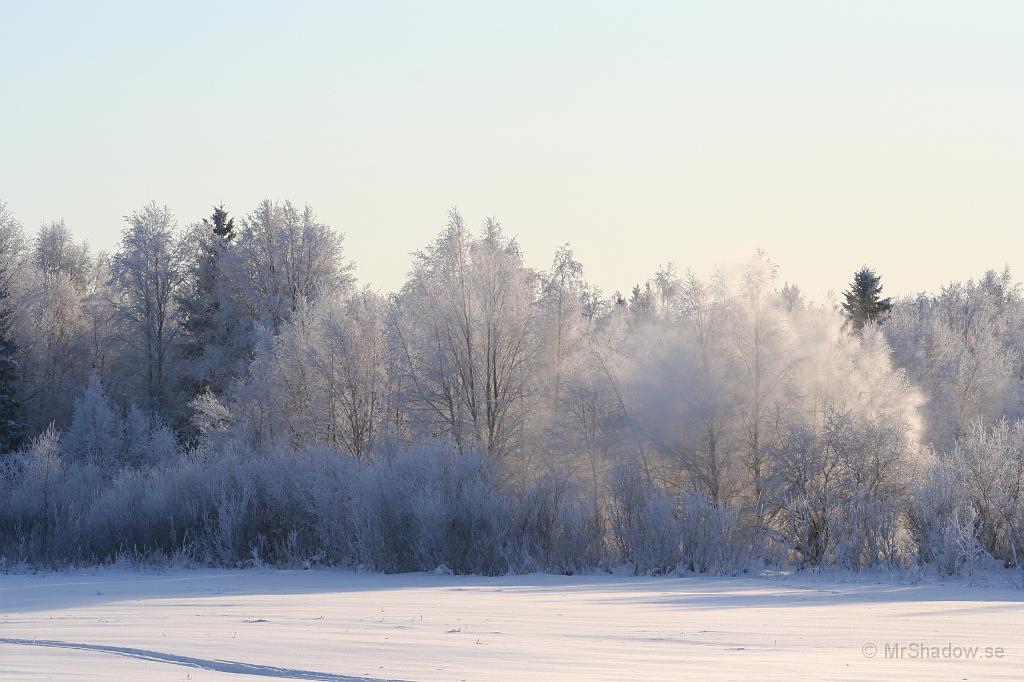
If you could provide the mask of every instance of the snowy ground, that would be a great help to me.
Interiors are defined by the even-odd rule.
[[[538,575],[489,578],[416,574],[395,576],[328,571],[198,570],[148,571],[108,570],[40,575],[0,575],[0,680],[235,680],[298,679],[302,680],[685,679],[1020,679],[1024,674],[1024,593],[1009,586],[972,587],[956,584],[895,585],[799,578],[771,579],[655,578]],[[906,645],[902,659],[892,658],[892,645]]]

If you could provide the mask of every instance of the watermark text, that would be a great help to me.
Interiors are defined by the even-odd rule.
[[[910,660],[969,660],[1000,659],[1006,656],[1006,650],[1003,646],[965,645],[948,642],[937,643],[920,641],[922,642],[867,642],[861,647],[862,656],[871,659],[877,658],[891,660],[905,659]]]

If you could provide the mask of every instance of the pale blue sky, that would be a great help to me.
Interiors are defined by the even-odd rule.
[[[324,221],[344,231],[360,279],[389,289],[399,286],[412,252],[438,231],[450,205],[458,205],[473,223],[492,213],[520,239],[530,263],[544,267],[558,243],[571,241],[592,279],[608,290],[626,290],[668,260],[702,273],[737,262],[761,246],[814,298],[845,285],[853,268],[867,261],[883,274],[891,294],[930,288],[1007,263],[1024,277],[1024,2],[746,2],[272,3],[0,2],[0,196],[30,229],[59,216],[97,248],[114,246],[123,215],[153,199],[172,207],[183,224],[198,219],[219,201],[240,215],[266,196],[310,203]]]

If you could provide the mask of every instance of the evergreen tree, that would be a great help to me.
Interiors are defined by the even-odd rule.
[[[0,289],[0,453],[11,451],[19,446],[22,435],[22,429],[18,419],[19,405],[16,398],[17,366],[16,354],[17,348],[11,329],[11,313],[9,289],[3,285]]]
[[[234,219],[228,217],[228,213],[221,204],[215,208],[213,213],[210,219],[204,219],[203,223],[209,228],[213,235],[217,237],[225,244],[230,242],[235,238],[236,234],[234,230]]]
[[[186,241],[190,253],[186,259],[185,284],[178,301],[181,312],[182,339],[181,350],[189,365],[185,374],[185,391],[194,398],[208,391],[218,395],[222,393],[231,379],[240,373],[247,353],[248,331],[240,317],[226,270],[237,235],[233,220],[221,204],[214,208],[212,216],[193,226]]]
[[[190,286],[182,299],[183,313],[183,327],[187,338],[185,342],[186,357],[194,358],[200,355],[214,324],[219,303],[217,295],[217,285],[220,274],[221,256],[235,237],[233,218],[229,218],[226,209],[221,205],[214,208],[212,217],[203,219],[194,232],[196,256],[191,268]]]
[[[841,305],[848,323],[856,333],[861,331],[866,324],[881,321],[892,308],[891,298],[881,298],[882,288],[881,277],[868,267],[864,266],[855,273],[850,289],[844,292],[844,301]]]
[[[651,311],[653,307],[653,294],[650,282],[647,282],[642,289],[638,283],[632,288],[629,304],[631,311],[637,313],[646,313]]]

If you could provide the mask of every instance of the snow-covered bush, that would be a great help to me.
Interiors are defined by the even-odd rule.
[[[522,546],[523,555],[521,569],[526,570],[534,568],[572,574],[609,565],[604,515],[596,500],[586,494],[566,476],[552,473],[541,478],[528,487],[517,501],[517,523],[515,534]]]
[[[444,489],[446,542],[445,564],[456,572],[500,575],[522,566],[521,538],[515,537],[515,501],[509,493],[501,488],[496,477],[478,454],[452,458],[445,472]]]
[[[353,486],[352,509],[357,564],[376,570],[391,572],[430,570],[445,562],[445,515],[440,462],[435,452],[414,452],[386,461],[375,462],[362,471]]]
[[[949,467],[940,463],[931,468],[909,499],[907,507],[907,523],[917,551],[917,562],[923,565],[933,564],[943,573],[955,572],[959,560],[955,558],[956,549],[947,543],[953,534],[948,530],[956,519],[962,519],[971,506],[966,494],[963,478]]]
[[[1004,419],[988,428],[980,421],[974,422],[951,454],[947,466],[958,472],[965,493],[977,515],[978,538],[986,551],[1007,564],[1024,569],[1024,474],[1024,420],[1009,421]]]
[[[672,498],[648,479],[641,468],[633,466],[623,466],[616,472],[613,480],[610,509],[611,528],[621,560],[631,564],[637,574],[663,574],[677,570],[681,557],[680,550],[681,534],[675,518],[675,506]]]
[[[915,538],[920,562],[933,564],[940,572],[949,574],[972,573],[980,561],[992,556],[1007,565],[1021,568],[1021,548],[1024,538],[1024,423],[1004,420],[987,429],[979,420],[971,424],[968,431],[951,452],[942,453],[907,505],[909,526]]]
[[[123,420],[103,390],[99,377],[93,374],[84,393],[75,400],[71,424],[67,432],[62,439],[63,452],[71,459],[78,461],[89,461],[108,466],[120,464],[123,446]]]
[[[704,573],[732,575],[742,571],[749,565],[754,551],[755,531],[742,517],[739,510],[731,505],[715,502],[704,493],[684,493],[678,499],[678,522],[681,533],[681,551],[682,565],[685,570]]]
[[[865,491],[854,496],[844,504],[835,533],[839,539],[836,549],[835,563],[852,570],[880,567],[898,569],[912,563],[914,554],[913,544],[906,527],[902,498],[893,496],[883,497]]]
[[[116,407],[105,392],[98,377],[94,374],[83,394],[75,400],[71,423],[68,431],[60,440],[62,454],[71,461],[92,463],[113,471],[120,467],[145,467],[162,462],[171,462],[180,452],[180,445],[173,431],[156,415],[144,412],[134,405],[124,413]]]

